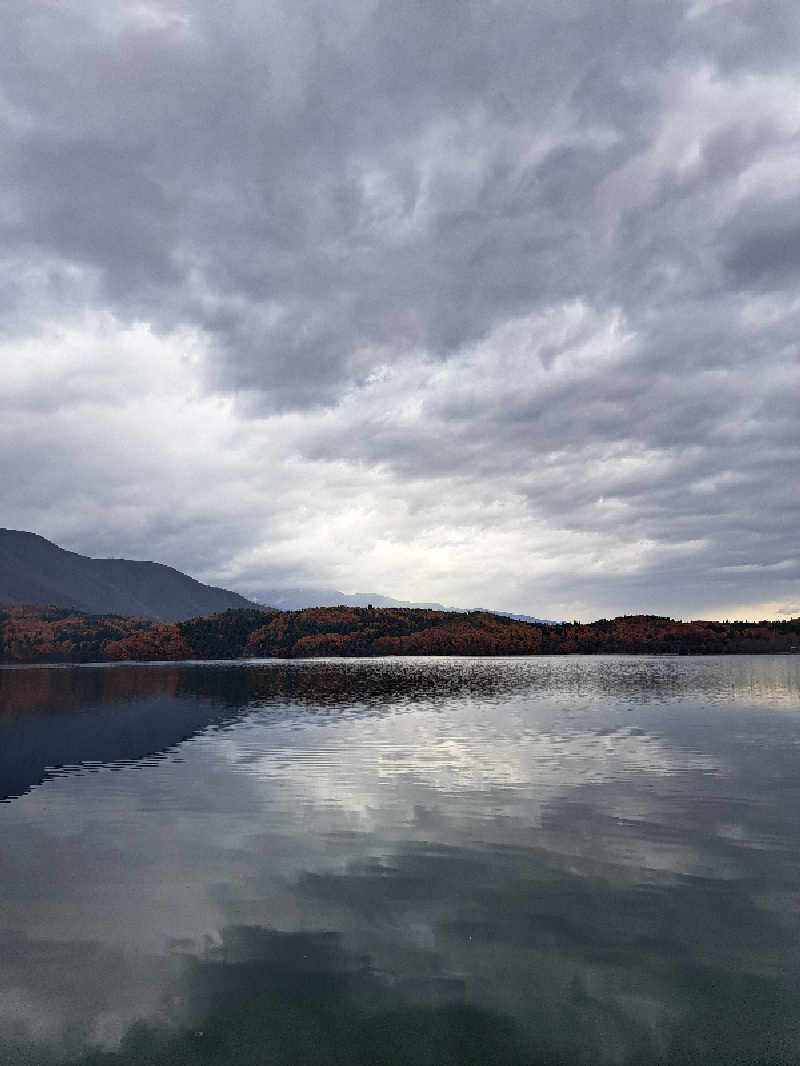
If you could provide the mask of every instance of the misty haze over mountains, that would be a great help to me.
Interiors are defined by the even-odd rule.
[[[357,606],[430,608],[436,610],[460,610],[435,603],[416,603],[371,593],[346,594],[335,589],[316,587],[258,590],[252,600],[223,588],[206,585],[171,567],[159,563],[112,558],[96,559],[63,549],[35,533],[1,528],[0,533],[0,607],[24,604],[48,604],[93,613],[126,615],[166,622],[175,622],[216,613],[232,608],[267,606],[285,610],[297,610],[305,607],[346,605]],[[512,616],[534,621],[526,616]]]
[[[359,593],[347,594],[339,590],[326,587],[297,587],[293,588],[271,588],[257,589],[252,597],[262,604],[284,610],[296,610],[316,606],[325,607],[343,605],[358,607],[403,607],[430,608],[436,610],[456,610],[434,602],[414,602],[397,599],[376,593]]]

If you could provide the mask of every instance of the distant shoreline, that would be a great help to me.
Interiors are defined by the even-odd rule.
[[[631,615],[585,623],[549,623],[528,622],[484,611],[452,612],[415,608],[334,607],[287,611],[242,608],[176,623],[160,623],[133,617],[88,614],[68,608],[36,605],[0,608],[0,663],[10,665],[122,662],[236,661],[258,659],[352,658],[390,656],[455,656],[640,655],[693,656],[744,654],[798,654],[800,650],[800,618],[780,622],[706,621],[683,622],[657,615]]]

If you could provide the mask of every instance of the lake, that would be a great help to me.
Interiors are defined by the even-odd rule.
[[[0,668],[0,1060],[13,1066],[170,1064],[431,1064],[782,1064],[800,1062],[800,656],[610,657],[428,658]]]

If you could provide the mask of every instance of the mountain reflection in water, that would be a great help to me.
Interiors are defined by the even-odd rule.
[[[428,659],[0,669],[0,911],[0,1061],[25,1064],[430,1063],[787,1063],[800,1061],[800,672],[796,658],[607,659]]]

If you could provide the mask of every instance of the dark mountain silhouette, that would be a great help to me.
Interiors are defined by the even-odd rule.
[[[235,608],[257,606],[237,593],[204,584],[175,569],[159,563],[121,559],[94,559],[61,548],[37,534],[2,528],[0,532],[0,607],[27,604],[54,605],[92,613],[134,616],[165,622],[174,622]]]

